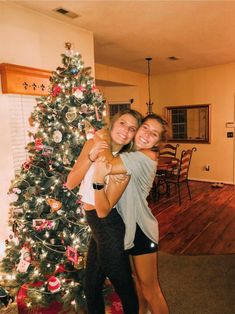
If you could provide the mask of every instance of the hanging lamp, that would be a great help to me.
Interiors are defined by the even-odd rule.
[[[147,114],[149,114],[153,113],[152,109],[153,103],[151,100],[151,96],[150,81],[150,62],[152,59],[151,57],[148,57],[144,59],[148,62],[148,89],[149,101],[146,103],[147,107]]]

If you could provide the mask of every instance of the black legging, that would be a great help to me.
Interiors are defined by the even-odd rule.
[[[108,216],[104,218],[99,218],[97,215],[95,210],[86,211],[87,221],[92,231],[92,237],[89,245],[86,266],[85,291],[88,314],[105,314],[105,306],[102,292],[105,279],[108,277],[121,300],[123,308],[125,314],[138,314],[138,301],[132,277],[130,264],[128,255],[124,250],[124,242],[125,226],[120,216],[115,209],[112,209]]]

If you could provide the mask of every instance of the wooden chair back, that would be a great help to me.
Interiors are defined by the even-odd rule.
[[[191,148],[193,149],[183,150],[181,154],[180,162],[178,170],[178,181],[181,182],[182,182],[188,179],[188,175],[190,167],[191,160],[193,152],[197,151],[195,147]]]
[[[176,173],[173,173],[166,177],[167,193],[170,197],[170,184],[174,184],[177,188],[179,200],[179,205],[181,205],[181,198],[180,187],[181,183],[186,182],[187,187],[188,191],[189,197],[191,200],[191,195],[188,178],[188,175],[193,152],[197,151],[196,147],[191,148],[193,149],[184,150],[181,152],[181,156],[179,166]]]
[[[179,144],[173,145],[169,143],[168,143],[162,148],[161,148],[159,152],[159,156],[163,156],[176,157],[178,146],[179,148]]]

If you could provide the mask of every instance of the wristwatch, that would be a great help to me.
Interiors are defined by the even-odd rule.
[[[105,184],[103,183],[93,183],[93,189],[98,190],[100,190],[104,188],[105,186]]]

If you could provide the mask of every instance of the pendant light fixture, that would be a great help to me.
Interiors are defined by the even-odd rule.
[[[147,104],[146,102],[147,108],[147,114],[150,114],[154,112],[152,110],[153,102],[151,102],[151,96],[150,81],[150,62],[152,59],[151,57],[148,57],[144,59],[148,62],[148,88],[149,100]]]

